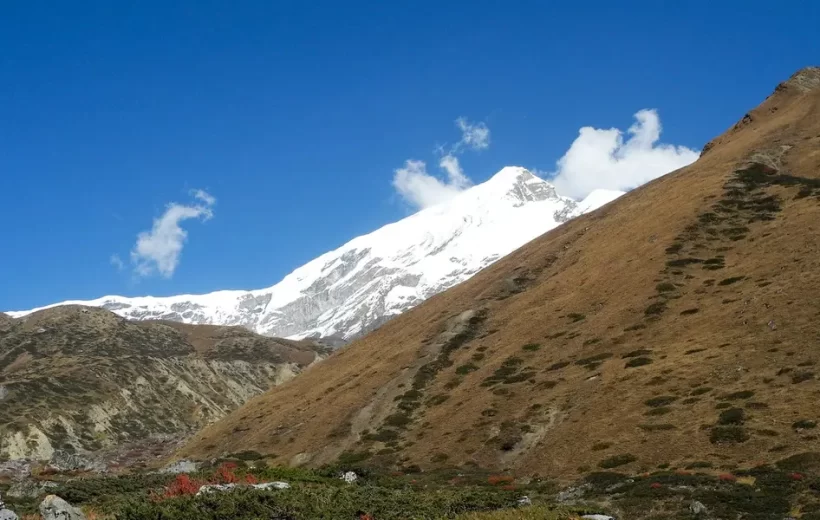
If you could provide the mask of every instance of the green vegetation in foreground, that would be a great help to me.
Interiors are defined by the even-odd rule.
[[[147,519],[164,520],[255,520],[260,518],[278,520],[353,519],[356,510],[365,510],[379,520],[455,518],[466,513],[518,508],[517,500],[525,494],[546,508],[556,489],[551,483],[539,482],[523,485],[514,484],[511,477],[475,472],[465,474],[455,470],[402,474],[397,472],[392,474],[376,473],[363,468],[352,468],[360,477],[356,483],[349,484],[339,479],[341,472],[350,468],[335,467],[318,470],[276,467],[250,467],[246,461],[232,460],[235,467],[230,473],[241,483],[249,479],[261,482],[286,481],[292,486],[286,490],[260,491],[245,488],[227,492],[215,492],[197,497],[190,493],[171,497],[169,493],[178,477],[174,475],[138,474],[115,477],[76,477],[60,482],[59,487],[48,491],[64,498],[74,505],[93,512],[96,518],[127,520]],[[39,499],[8,500],[9,507],[21,514],[34,513]],[[212,467],[189,476],[191,481],[206,481],[219,474],[219,469]],[[0,493],[5,497],[6,486],[0,482]]]
[[[689,507],[696,501],[708,510],[707,518],[735,518],[745,520],[780,520],[791,517],[803,520],[820,520],[820,453],[810,452],[789,456],[776,464],[729,472],[708,461],[685,463],[686,470],[673,468],[640,475],[608,470],[592,472],[568,489],[547,481],[523,479],[473,470],[442,470],[422,472],[408,468],[406,473],[382,473],[363,468],[337,467],[314,470],[265,466],[261,459],[249,463],[235,458],[229,475],[239,481],[287,481],[291,489],[268,491],[242,489],[193,497],[196,487],[186,493],[168,493],[180,479],[200,482],[221,474],[226,466],[206,468],[189,476],[139,474],[117,477],[74,477],[60,482],[58,489],[48,490],[93,513],[98,520],[189,520],[232,520],[271,519],[275,520],[352,519],[359,509],[373,515],[376,520],[439,520],[576,519],[583,513],[602,513],[635,520],[693,520]],[[34,512],[39,499],[7,501],[20,514]],[[359,480],[349,485],[338,478],[342,470],[356,470]],[[573,497],[560,506],[556,501],[559,490]],[[534,505],[520,508],[517,500],[526,494]],[[0,482],[0,493],[5,494],[8,484]],[[59,481],[63,476],[49,476]]]
[[[510,509],[497,511],[466,513],[457,517],[458,520],[561,520],[577,518],[578,517],[568,510],[558,510],[549,508],[542,506],[533,506],[531,507],[524,507],[513,510]]]

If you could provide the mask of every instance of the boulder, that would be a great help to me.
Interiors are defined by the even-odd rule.
[[[198,496],[215,492],[228,492],[238,488],[245,488],[249,487],[241,484],[228,483],[230,484],[213,484],[203,485],[196,494]],[[256,484],[249,486],[252,489],[267,491],[277,489],[275,490],[289,489],[291,485],[286,482],[276,481],[268,482]]]
[[[0,520],[18,520],[18,516],[11,510],[6,508],[2,500],[2,497],[0,497]]]
[[[705,505],[698,501],[692,501],[689,506],[689,510],[693,515],[697,516],[706,514],[708,511]]]
[[[279,490],[284,489],[288,489],[291,487],[289,483],[285,482],[277,481],[268,482],[256,484],[252,485],[252,488],[260,490],[268,490],[275,489]]]
[[[17,520],[19,519],[18,515],[11,510],[7,509],[3,508],[5,509],[0,509],[0,520]]]
[[[105,470],[105,466],[99,462],[75,453],[71,453],[64,450],[55,450],[48,464],[48,467],[59,472],[78,471],[96,471],[101,472]]]
[[[38,508],[43,520],[87,520],[82,511],[72,506],[63,499],[55,495],[47,495]]]
[[[193,473],[197,471],[199,465],[195,462],[188,460],[181,460],[167,466],[159,471],[161,473],[170,474]]]
[[[223,492],[230,491],[237,487],[237,485],[233,483],[227,484],[213,484],[203,485],[195,495],[198,496],[205,494],[216,492]]]
[[[12,460],[0,463],[0,477],[8,477],[14,479],[23,479],[31,476],[31,465],[28,461],[20,460]]]
[[[357,481],[358,480],[358,476],[355,472],[351,471],[346,471],[339,479],[343,480],[348,483],[353,483]]]

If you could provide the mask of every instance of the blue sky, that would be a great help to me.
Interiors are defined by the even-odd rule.
[[[820,50],[816,29],[820,8],[815,2],[587,2],[583,3],[474,1],[470,2],[97,2],[59,3],[34,1],[3,4],[0,13],[0,212],[4,230],[0,254],[0,309],[18,310],[66,299],[95,298],[106,294],[157,295],[269,286],[297,266],[342,243],[414,211],[393,185],[393,175],[411,159],[427,162],[428,173],[439,175],[439,154],[453,150],[465,138],[455,119],[490,131],[487,146],[460,146],[459,167],[472,182],[481,182],[505,165],[521,165],[551,173],[583,127],[628,129],[639,109],[655,109],[663,125],[662,141],[695,149],[725,130],[798,68],[817,63]],[[138,233],[147,232],[173,201],[193,212],[181,225],[189,234],[173,268],[129,258],[139,247]],[[111,264],[112,254],[124,261],[122,270]]]

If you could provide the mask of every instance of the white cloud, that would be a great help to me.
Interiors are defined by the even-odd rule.
[[[395,170],[393,185],[401,196],[409,203],[418,208],[426,208],[447,201],[464,189],[469,185],[469,181],[461,172],[456,158],[454,162],[447,162],[449,168],[455,171],[448,171],[448,180],[442,180],[428,173],[425,162],[416,160],[407,160],[403,168]],[[453,173],[457,174],[457,179],[453,181]]]
[[[120,256],[116,254],[112,254],[109,260],[112,265],[119,271],[121,271],[124,269],[125,265]]]
[[[215,205],[216,199],[212,196],[203,190],[199,189],[194,189],[191,193],[193,197],[199,200],[209,207]]]
[[[447,173],[450,186],[460,189],[465,189],[471,185],[470,179],[465,175],[457,157],[451,154],[447,154],[440,159],[439,166]]]
[[[184,205],[177,203],[170,203],[163,215],[155,219],[151,230],[138,233],[137,241],[131,253],[131,260],[135,267],[136,274],[144,277],[157,273],[163,277],[170,279],[178,265],[183,246],[187,239],[187,233],[180,225],[184,220],[195,219],[207,220],[213,217],[212,208],[216,201],[214,197],[202,190],[192,190],[191,195],[199,202],[189,205]]]
[[[446,152],[444,146],[436,147],[436,153],[441,154],[439,166],[446,174],[446,179],[441,179],[427,172],[425,162],[417,160],[407,160],[403,168],[395,169],[393,184],[401,196],[411,205],[421,209],[447,201],[460,192],[470,187],[472,183],[463,170],[457,156],[465,149],[481,150],[488,148],[490,141],[490,129],[483,123],[471,124],[466,118],[460,117],[454,122],[462,133],[461,139]]]
[[[456,120],[456,124],[462,132],[462,139],[454,146],[454,151],[458,151],[465,146],[476,150],[480,150],[488,148],[490,143],[490,131],[486,124],[482,122],[475,124],[471,124],[465,117],[460,117]]]
[[[602,129],[583,127],[569,149],[559,161],[552,182],[560,193],[580,200],[595,189],[604,189],[626,191],[691,163],[698,159],[699,153],[687,147],[658,143],[662,131],[658,114],[655,110],[643,109],[634,115],[636,121],[628,130],[629,137],[625,140],[622,131],[616,128]]]

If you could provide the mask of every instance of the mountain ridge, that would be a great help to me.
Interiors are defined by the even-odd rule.
[[[94,307],[60,306],[0,323],[0,459],[52,460],[69,455],[103,463],[106,457],[116,457],[126,445],[137,443],[148,451],[169,441],[177,442],[244,403],[250,397],[286,380],[325,356],[328,350],[311,342],[285,340],[260,336],[243,328],[154,321],[131,322],[108,311]]]
[[[160,297],[136,297],[106,296],[93,300],[63,302],[27,311],[9,312],[10,316],[21,317],[38,310],[71,304],[99,306],[130,319],[163,319],[195,324],[240,325],[265,335],[296,338],[309,337],[351,338],[369,331],[434,294],[463,281],[504,255],[547,230],[610,201],[622,193],[614,191],[598,190],[579,203],[557,193],[554,186],[521,167],[505,167],[487,181],[458,194],[452,200],[420,211],[408,217],[356,238],[294,270],[275,285],[259,290],[226,290],[203,294]]]
[[[726,471],[794,458],[816,459],[817,396],[820,390],[816,293],[820,290],[820,232],[820,68],[802,69],[709,146],[697,162],[633,190],[607,206],[577,218],[537,238],[456,287],[439,294],[347,346],[293,380],[255,398],[234,413],[199,433],[177,456],[203,459],[249,449],[268,456],[272,463],[318,466],[338,462],[402,468],[475,467],[567,481],[600,469],[639,473],[657,468],[714,467]]]

